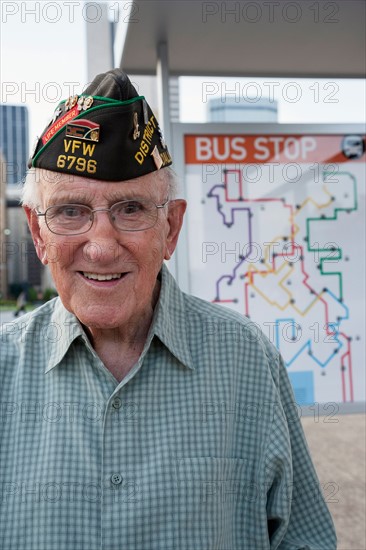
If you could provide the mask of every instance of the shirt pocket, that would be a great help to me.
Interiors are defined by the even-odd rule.
[[[248,460],[240,458],[195,457],[178,459],[176,470],[178,489],[179,527],[180,548],[184,548],[188,550],[234,550],[243,548],[241,541],[245,540],[245,499],[243,499],[243,492],[248,481],[247,474]]]

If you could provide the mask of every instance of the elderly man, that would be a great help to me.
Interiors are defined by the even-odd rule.
[[[336,549],[334,529],[305,442],[286,371],[279,354],[263,335],[254,333],[248,320],[231,311],[181,293],[164,263],[174,253],[186,208],[185,200],[175,198],[175,177],[170,167],[171,159],[157,122],[144,97],[138,95],[125,74],[118,69],[97,77],[84,93],[61,103],[36,145],[23,194],[23,203],[39,259],[49,266],[60,297],[5,327],[2,337],[1,544],[3,550],[261,550]]]

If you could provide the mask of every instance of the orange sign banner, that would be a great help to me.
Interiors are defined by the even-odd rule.
[[[185,135],[185,164],[225,163],[229,164],[244,163],[287,163],[291,162],[298,163],[324,162],[329,163],[358,162],[365,161],[365,136],[356,135],[238,135],[218,135]]]

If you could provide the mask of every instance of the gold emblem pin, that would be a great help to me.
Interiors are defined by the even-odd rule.
[[[78,97],[77,95],[73,95],[75,96],[71,96],[70,101],[69,109],[70,107],[70,109],[74,107],[77,103],[79,98]]]
[[[76,94],[75,96],[71,96],[66,100],[65,105],[65,111],[66,111],[73,108],[76,104],[78,101],[78,97]]]
[[[138,121],[138,113],[136,112],[134,112],[133,117],[133,122],[134,126],[133,137],[134,140],[138,139],[140,136],[139,126]]]
[[[78,109],[80,112],[83,108],[84,98],[85,100],[84,96],[80,96],[82,97],[79,97],[77,105],[78,105]]]
[[[90,141],[97,142],[99,141],[100,125],[94,122],[87,119],[76,119],[78,120],[73,120],[66,125],[66,136],[80,140],[80,139]]]
[[[86,110],[90,108],[93,104],[94,100],[92,96],[88,96],[84,98],[83,107],[84,110]]]

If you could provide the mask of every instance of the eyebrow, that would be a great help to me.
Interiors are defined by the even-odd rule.
[[[53,198],[52,196],[48,202],[48,206],[51,206],[59,204],[70,204],[68,203],[75,204],[73,203],[80,204],[87,204],[91,202],[92,198],[92,196],[82,195],[59,195],[54,197]]]
[[[66,194],[61,194],[50,198],[47,206],[53,206],[59,204],[83,204],[89,206],[92,204],[95,199],[95,195],[91,193],[77,193],[75,194],[71,193]],[[125,191],[124,193],[118,192],[114,192],[108,195],[103,195],[103,199],[110,205],[126,200],[155,200],[150,196],[142,196],[138,194],[131,192]]]

